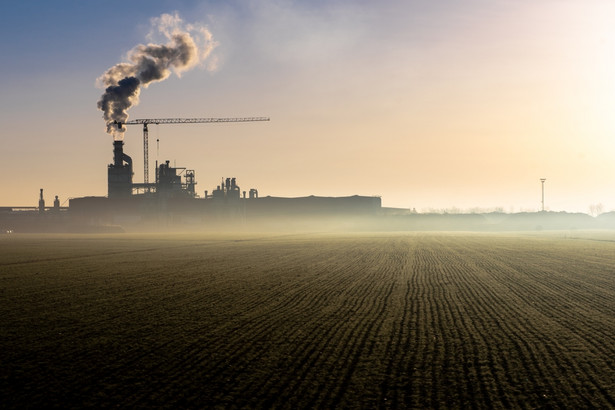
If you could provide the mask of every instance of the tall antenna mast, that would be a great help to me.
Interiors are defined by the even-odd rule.
[[[542,210],[544,213],[545,208],[544,207],[544,184],[546,180],[546,178],[542,178],[540,179],[542,186],[542,202],[541,200],[542,206]]]

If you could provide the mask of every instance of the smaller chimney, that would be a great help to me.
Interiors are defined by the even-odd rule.
[[[40,192],[39,203],[38,208],[39,206],[39,212],[42,213],[45,211],[45,202],[43,196],[43,190],[41,187]]]

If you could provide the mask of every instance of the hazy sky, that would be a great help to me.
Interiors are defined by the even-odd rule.
[[[112,142],[96,104],[104,90],[96,87],[96,79],[139,44],[146,44],[152,18],[175,11],[187,23],[206,25],[218,45],[203,66],[151,85],[141,92],[140,104],[129,111],[130,118],[270,116],[271,122],[217,125],[163,125],[150,127],[150,181],[156,158],[196,171],[198,192],[214,189],[221,177],[236,177],[242,190],[257,188],[261,196],[321,196],[379,195],[385,206],[425,209],[502,207],[506,211],[540,209],[540,178],[545,177],[545,204],[547,209],[588,212],[590,204],[603,203],[605,211],[615,210],[615,0],[327,1],[114,1],[32,1],[10,0],[2,2],[0,17],[2,156],[0,206],[37,204],[39,187],[44,189],[49,204],[57,194],[63,204],[70,197],[107,195],[106,167],[112,160]],[[125,134],[126,152],[133,157],[136,183],[143,180],[142,132],[136,125]]]

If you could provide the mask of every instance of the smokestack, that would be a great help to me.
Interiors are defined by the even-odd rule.
[[[45,209],[45,201],[43,195],[43,190],[41,187],[40,191],[39,202],[39,211],[40,213],[44,213]]]
[[[148,37],[161,36],[167,40],[166,44],[139,44],[128,53],[129,63],[119,63],[107,70],[97,81],[105,90],[97,104],[98,108],[103,111],[103,116],[107,126],[107,133],[112,134],[116,140],[121,140],[126,129],[124,125],[128,118],[128,109],[132,106],[138,104],[141,87],[146,87],[153,82],[162,81],[169,77],[173,70],[178,76],[184,71],[191,69],[208,57],[216,44],[213,40],[211,34],[206,28],[191,24],[185,24],[178,15],[165,14],[151,20],[152,27]],[[210,69],[216,68],[211,64]]]
[[[113,163],[108,166],[108,195],[110,198],[117,197],[127,197],[131,195],[132,191],[132,158],[123,152],[123,141],[119,140],[115,140],[113,143],[114,147],[114,154]]]
[[[120,140],[114,140],[114,161],[113,165],[118,168],[124,166],[124,161],[132,168],[132,158],[123,152],[123,147],[124,143]]]
[[[114,166],[117,167],[121,167],[123,164],[123,147],[124,143],[120,139],[120,141],[116,140],[115,142],[114,140]]]

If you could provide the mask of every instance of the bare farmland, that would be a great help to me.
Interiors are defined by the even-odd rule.
[[[159,406],[192,407],[330,408],[337,407],[390,408],[432,407],[521,408],[552,407],[560,408],[615,407],[615,234],[539,235],[401,233],[383,234],[190,236],[186,235],[33,236],[7,235],[0,237],[0,396],[5,407],[146,407]]]

